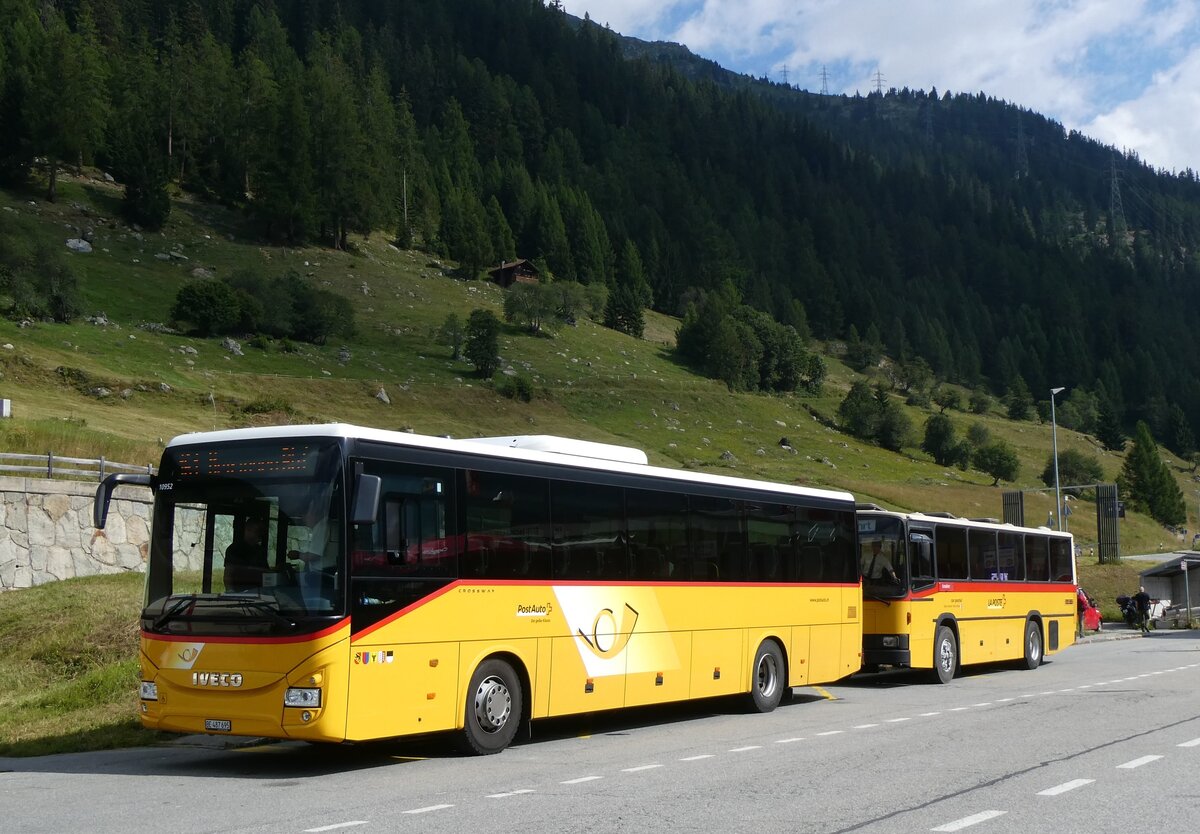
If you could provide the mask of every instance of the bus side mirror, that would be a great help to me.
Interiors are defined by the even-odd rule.
[[[94,528],[99,529],[104,529],[112,494],[118,484],[128,484],[152,487],[152,477],[147,474],[113,474],[106,477],[98,487],[94,503],[93,514]]]
[[[381,476],[365,474],[359,474],[356,480],[355,497],[351,522],[355,524],[368,525],[375,523],[377,516],[382,486]]]

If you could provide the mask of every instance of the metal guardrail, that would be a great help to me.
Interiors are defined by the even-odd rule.
[[[53,478],[57,476],[67,476],[91,478],[101,481],[110,474],[119,473],[143,473],[153,475],[155,470],[152,464],[143,466],[110,461],[102,457],[98,459],[86,459],[58,456],[50,452],[42,455],[19,453],[0,453],[0,474],[10,473]],[[9,463],[16,460],[20,463]]]

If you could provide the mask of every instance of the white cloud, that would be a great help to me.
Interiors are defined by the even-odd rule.
[[[1142,95],[1097,116],[1081,128],[1089,136],[1124,149],[1135,149],[1143,161],[1155,166],[1177,171],[1185,169],[1200,170],[1200,46],[1177,64],[1154,75],[1152,84]]]

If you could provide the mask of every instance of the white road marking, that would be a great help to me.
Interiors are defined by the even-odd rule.
[[[1096,781],[1092,779],[1075,779],[1048,789],[1038,792],[1038,796],[1056,796],[1086,785]]]
[[[753,750],[761,749],[761,745],[750,745],[737,748],[730,749],[728,752],[732,753],[745,752]]]
[[[897,718],[889,719],[888,718],[887,723],[899,723],[911,720],[911,717],[901,717]]]
[[[983,703],[978,703],[971,706],[975,707],[984,707],[992,705],[992,703],[990,702],[981,702]]]
[[[773,742],[779,744],[784,744],[791,743],[804,740],[804,737],[792,737],[790,738],[780,739]]]
[[[1200,746],[1200,738],[1196,738],[1179,744],[1177,746],[1186,748]]]
[[[305,834],[317,834],[317,832],[323,832],[366,824],[369,821],[349,821],[305,830]]]
[[[631,773],[639,772],[662,767],[662,764],[649,764],[645,765],[623,769],[622,772]]]
[[[500,793],[489,795],[487,795],[487,798],[507,798],[513,796],[536,792],[532,789],[518,789],[508,792]]]
[[[852,729],[865,729],[877,727],[880,725],[876,723],[869,723],[867,724],[855,725]]]
[[[955,707],[957,708],[952,708],[948,711],[952,712],[965,711],[969,709],[969,707]]]
[[[420,808],[407,810],[402,813],[407,814],[421,814],[455,807],[451,804],[440,804],[438,805],[428,806]]]
[[[987,821],[1003,815],[1007,812],[996,810],[989,810],[978,813],[932,829],[933,832],[956,832],[973,825]]]
[[[1090,688],[1094,685],[1090,684],[1084,684],[1086,685],[1081,685],[1077,688],[1082,689]]]
[[[930,717],[939,715],[942,713],[939,711],[934,711],[932,712],[922,713],[920,717]]]
[[[1160,755],[1147,755],[1131,761],[1118,765],[1117,768],[1124,769],[1133,769],[1158,760],[1164,757]]]
[[[1075,691],[1074,687],[1073,688],[1065,689],[1058,690],[1059,693],[1066,693]]]
[[[714,754],[702,754],[700,755],[696,755],[679,759],[679,761],[689,762],[692,761],[697,761],[714,757]]]
[[[1009,697],[1007,698],[997,699],[996,703],[1004,703],[1009,702],[1015,700],[1015,698],[1013,697]]]
[[[562,781],[560,784],[571,785],[602,779],[604,777],[598,776],[585,776],[574,779]]]
[[[817,736],[830,736],[843,733],[843,730],[833,730],[829,731],[822,732],[817,734]]]
[[[1045,692],[1038,693],[1038,694],[1043,696],[1055,694],[1055,692],[1053,691],[1043,691]]]

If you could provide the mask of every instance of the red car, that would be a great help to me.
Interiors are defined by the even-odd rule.
[[[1099,631],[1102,627],[1101,614],[1094,601],[1081,587],[1077,587],[1077,602],[1078,612],[1082,621],[1084,631]]]

